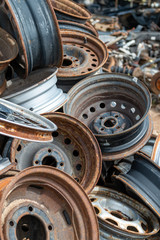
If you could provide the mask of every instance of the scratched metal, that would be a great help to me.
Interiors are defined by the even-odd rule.
[[[10,177],[0,180],[0,203],[1,207],[0,212],[0,236],[1,240],[9,239],[10,240],[22,239],[39,240],[58,240],[62,239],[69,240],[73,239],[78,240],[99,240],[99,231],[97,218],[89,198],[79,184],[68,175],[61,171],[47,166],[41,166],[37,168],[35,167],[26,169],[20,173],[17,173],[15,177]]]
[[[0,9],[0,25],[16,39],[19,47],[19,54],[15,61],[12,64],[17,74],[25,78],[34,68],[41,67],[50,66],[48,65],[60,66],[62,61],[62,44],[59,29],[58,23],[53,9],[50,0],[26,0],[1,0]]]
[[[114,190],[107,188],[96,186],[92,192],[89,197],[96,212],[98,219],[100,230],[100,240],[124,240],[143,239],[147,239],[151,236],[156,234],[160,228],[159,222],[156,216],[145,206],[124,194]]]

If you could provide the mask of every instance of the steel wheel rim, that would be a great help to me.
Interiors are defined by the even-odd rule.
[[[129,197],[128,196],[114,190],[97,186],[89,196],[97,214],[98,219],[100,228],[100,235],[105,236],[105,232],[107,237],[107,230],[109,231],[108,234],[111,240],[113,236],[122,239],[126,237],[133,239],[141,239],[145,237],[148,237],[155,234],[159,231],[159,224],[158,220],[149,209],[138,202]],[[152,228],[150,225],[150,220],[152,223]]]
[[[100,176],[102,164],[101,154],[99,146],[97,140],[88,128],[76,119],[61,113],[51,113],[42,115],[57,125],[58,129],[57,131],[53,133],[54,142],[47,144],[35,144],[24,141],[14,139],[11,145],[10,152],[10,156],[11,162],[16,162],[18,171],[28,167],[33,166],[49,165],[57,168],[62,171],[63,171],[72,176],[76,181],[78,181],[88,194],[94,187],[98,181]],[[92,151],[88,150],[92,148]]]
[[[45,141],[47,142],[52,141],[53,137],[52,136],[52,132],[56,131],[57,129],[56,125],[45,118],[34,113],[26,109],[15,104],[9,102],[3,99],[0,99],[0,120],[1,126],[0,133],[3,135],[9,136],[32,141]]]
[[[66,81],[79,80],[92,74],[99,70],[103,65],[105,62],[106,58],[108,58],[108,52],[103,42],[101,42],[98,38],[91,36],[93,35],[82,33],[83,32],[69,30],[69,31],[65,30],[61,30],[61,34],[63,43],[63,51],[64,53],[62,66],[59,70],[57,76],[59,81],[64,80]],[[78,53],[78,58],[77,56]]]
[[[32,2],[27,1],[20,2],[16,0],[16,2],[11,0],[4,0],[0,6],[1,14],[3,14],[2,18],[7,20],[5,21],[10,21],[9,29],[6,30],[15,36],[19,46],[19,54],[15,61],[12,64],[16,72],[21,76],[25,78],[35,67],[42,67],[50,65],[54,65],[58,67],[61,65],[62,57],[62,45],[59,28],[55,14],[50,1],[51,0],[35,2],[32,6]],[[30,11],[34,8],[38,8],[41,13],[41,18],[37,22],[36,20],[38,16],[36,11]],[[29,21],[25,23],[27,27],[23,27],[23,20],[20,16],[25,16]],[[34,41],[30,41],[30,37],[31,29],[34,36],[31,37]],[[7,24],[3,25],[3,21],[0,22],[5,30]],[[57,50],[59,54],[54,54],[53,50]],[[33,28],[30,28],[30,20],[31,19]],[[47,53],[48,46],[52,46],[50,50]],[[46,29],[49,29],[50,37],[49,37],[48,33]],[[53,47],[53,42],[57,45]],[[42,57],[42,51],[45,58]],[[33,42],[36,41],[36,46]],[[44,28],[46,32],[43,32]],[[43,29],[43,24],[45,26]],[[36,24],[38,23],[38,27]],[[45,40],[48,39],[48,41]]]
[[[91,18],[91,14],[84,8],[80,6],[76,3],[72,1],[68,0],[62,0],[58,1],[52,0],[52,5],[56,13],[57,18],[60,20],[68,20],[78,22],[84,23]],[[58,7],[57,5],[58,3]]]
[[[14,79],[9,83],[12,83],[6,90],[2,97],[3,98],[9,101],[31,110],[39,114],[45,113],[46,112],[55,111],[61,107],[66,103],[68,99],[67,95],[63,93],[63,91],[56,86],[57,80],[56,73],[57,75],[57,68],[53,67],[55,68],[45,68],[42,70],[37,70],[31,73],[25,80],[23,79]]]
[[[11,219],[9,222],[5,219],[12,217],[15,213],[19,214],[19,210],[27,206],[27,210],[24,211],[24,215],[29,213],[34,215],[31,216],[36,216],[35,212],[35,208],[39,209],[39,213],[41,211],[45,212],[40,216],[44,218],[44,213],[49,216],[50,221],[49,226],[52,226],[52,230],[47,227],[47,232],[50,232],[50,238],[48,233],[45,239],[51,240],[55,237],[53,234],[54,229],[53,226],[58,230],[61,237],[66,235],[66,239],[70,239],[69,236],[72,237],[77,233],[79,240],[85,239],[90,240],[88,239],[99,240],[98,231],[98,226],[95,214],[92,207],[90,202],[87,196],[81,187],[70,177],[66,174],[56,169],[53,169],[49,167],[44,167],[34,168],[34,167],[23,171],[13,178],[12,177],[12,181],[2,193],[1,202],[2,206],[5,202],[7,205],[6,210],[8,206],[10,208],[9,212],[5,211],[1,208],[1,216],[4,216],[0,220],[3,226],[0,230],[2,240],[8,239],[6,237],[8,232],[7,229],[12,229],[12,236],[14,240],[14,230],[16,226],[17,222],[16,223]],[[43,203],[42,203],[41,199],[37,199],[36,195],[38,196],[41,191],[43,191],[45,196],[47,195],[46,190],[50,190],[50,194],[52,195],[52,198],[47,200],[42,195]],[[54,219],[59,219],[64,228],[64,221],[66,221],[71,232],[65,232],[65,227],[63,233],[63,228],[57,222],[57,225]],[[63,203],[58,209],[54,208],[54,211],[51,203],[55,203],[59,204]],[[63,218],[57,215],[55,211],[63,213]],[[17,200],[13,199],[15,193],[17,196]],[[81,205],[76,202],[78,198]],[[32,193],[32,197],[29,193],[30,190]],[[10,225],[11,221],[15,224]],[[16,201],[19,200],[18,206]],[[21,212],[21,216],[23,216],[23,212]],[[39,193],[38,194],[37,189],[39,189]],[[29,190],[27,195],[27,189]],[[26,193],[22,192],[26,190]],[[16,206],[14,209],[14,203]],[[72,222],[75,220],[77,222]],[[34,201],[32,200],[34,197]]]
[[[151,119],[148,115],[151,100],[149,92],[145,85],[137,79],[121,74],[109,74],[109,73],[90,77],[77,83],[68,93],[69,97],[69,101],[64,107],[64,112],[77,118],[86,124],[90,128],[97,138],[100,144],[104,160],[113,160],[122,158],[127,155],[125,151],[127,148],[128,155],[133,153],[142,148],[149,139],[152,132],[152,123]],[[141,103],[135,101],[136,97],[140,99]],[[128,122],[128,116],[130,120]],[[122,139],[124,143],[121,143]]]

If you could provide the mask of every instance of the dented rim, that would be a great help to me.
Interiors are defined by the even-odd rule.
[[[29,238],[31,240],[37,239],[42,240],[64,239],[68,240],[72,239],[87,240],[98,240],[99,236],[98,225],[95,213],[89,199],[79,184],[66,174],[56,169],[50,167],[44,166],[37,168],[33,167],[25,170],[15,176],[5,189],[0,189],[1,198],[0,221],[0,230],[1,240],[11,239],[9,240]]]
[[[152,120],[148,114],[151,102],[150,94],[146,86],[136,78],[134,78],[121,74],[112,74],[106,73],[89,77],[86,79],[79,82],[68,92],[69,100],[64,107],[64,112],[77,118],[88,126],[96,136],[100,145],[103,155],[103,160],[111,161],[124,158],[136,152],[146,144],[152,133]]]
[[[53,133],[54,140],[50,143],[35,143],[14,139],[11,145],[10,150],[10,156],[11,162],[17,163],[17,169],[22,170],[28,167],[33,166],[49,165],[67,173],[80,183],[87,193],[91,192],[94,187],[98,181],[100,176],[102,165],[102,161],[101,152],[98,143],[96,139],[90,130],[82,123],[76,119],[70,116],[60,113],[50,113],[42,115],[49,120],[53,122],[57,125],[58,129],[57,131]]]
[[[87,9],[82,7],[76,3],[70,0],[50,0],[52,1],[52,5],[54,9],[58,20],[65,20],[72,21],[80,23],[84,23],[91,18],[91,14]]]
[[[67,30],[61,30],[61,34],[63,43],[63,61],[62,66],[63,67],[59,68],[57,76],[59,81],[68,81],[79,80],[97,72],[104,64],[106,60],[108,57],[108,51],[104,43],[96,37],[93,36],[89,34],[83,33],[79,31]]]
[[[116,240],[121,239],[125,240],[134,239],[143,239],[147,237],[151,236],[155,234],[159,231],[160,226],[159,225],[159,221],[149,209],[133,199],[124,194],[111,189],[97,186],[92,192],[89,197],[96,212],[98,219],[100,230],[100,238],[105,239],[114,239]]]
[[[16,59],[12,63],[12,65],[17,74],[25,78],[34,68],[47,66],[52,65],[59,67],[62,61],[62,43],[58,24],[54,10],[51,4],[50,0],[45,1],[43,0],[38,1],[38,0],[33,1],[31,0],[27,1],[11,0],[2,0],[0,4],[0,25],[16,39],[19,47],[19,54]],[[39,11],[35,11],[36,8]]]
[[[146,157],[140,154],[136,154],[134,157],[134,161],[133,163],[130,171],[124,174],[124,173],[117,176],[113,176],[118,180],[121,181],[127,188],[128,189],[137,196],[160,218],[160,206],[159,201],[160,191],[159,187],[160,183],[160,167],[157,166],[153,161]]]
[[[8,82],[8,86],[6,90],[2,96],[2,98],[26,108],[39,114],[45,113],[46,112],[55,111],[60,108],[66,103],[68,99],[67,94],[64,94],[62,90],[56,86],[57,80],[56,74],[57,72],[57,68],[53,67],[55,68],[46,68],[41,70],[37,70],[31,73],[25,80],[23,79],[18,79],[20,78],[13,79]]]
[[[52,132],[57,130],[57,128],[55,124],[47,119],[28,110],[22,107],[15,104],[9,102],[3,99],[0,99],[0,123],[1,125],[0,132],[2,135],[6,135],[10,137],[14,137],[26,140],[41,142],[41,141],[45,141],[47,142],[52,141],[53,137],[52,136]]]

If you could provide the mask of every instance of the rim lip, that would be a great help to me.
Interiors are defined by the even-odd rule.
[[[112,154],[111,155],[106,153],[103,153],[102,156],[103,161],[113,161],[121,159],[136,153],[136,152],[140,150],[139,147],[139,145],[143,143],[144,146],[148,141],[149,140],[151,135],[152,135],[153,129],[153,122],[150,115],[148,115],[149,119],[149,126],[148,130],[142,139],[135,145],[134,145],[128,149],[124,150],[120,152],[115,152]]]
[[[96,72],[104,65],[108,58],[109,54],[108,49],[102,41],[97,37],[90,34],[87,34],[80,31],[69,30],[65,29],[67,30],[60,30],[63,44],[66,43],[65,40],[66,37],[72,39],[72,44],[74,44],[74,40],[77,39],[82,40],[82,38],[87,38],[89,39],[98,45],[99,45],[99,49],[100,47],[102,52],[103,50],[104,57],[103,55],[103,59],[99,65],[93,70],[86,73],[74,75],[73,78],[77,78],[81,76],[82,78],[82,79]],[[59,81],[63,80],[60,78],[64,78],[65,73],[59,75],[59,72],[58,70],[57,77]],[[67,76],[65,80],[72,80],[72,76]],[[65,44],[71,46],[73,46],[70,44]],[[76,35],[76,39],[75,37]],[[84,45],[85,47],[85,44]]]
[[[15,24],[17,33],[19,37],[19,41],[21,46],[19,47],[21,48],[24,55],[24,63],[25,67],[23,76],[24,76],[25,79],[28,76],[29,72],[28,59],[26,50],[25,45],[22,34],[22,31],[21,31],[15,14],[13,10],[9,1],[10,0],[5,0],[6,3],[9,9],[8,12],[10,12],[13,19],[13,21]],[[54,24],[57,30],[57,34],[59,41],[59,45],[61,53],[61,56],[63,56],[63,47],[62,40],[60,32],[60,30],[54,9],[51,3],[51,0],[46,0],[47,3],[50,9],[52,16]],[[55,66],[59,67],[61,66],[63,61],[63,57],[61,57],[61,62],[60,60],[58,65]],[[6,13],[8,17],[8,15],[5,10],[5,14]]]
[[[158,213],[150,203],[148,200],[146,202],[146,198],[135,189],[134,188],[131,184],[126,181],[126,179],[125,175],[128,175],[126,174],[119,174],[118,176],[114,175],[113,174],[113,178],[114,178],[125,184],[125,186],[128,186],[136,195],[140,197],[143,202],[146,203],[150,210],[151,208],[152,210],[156,216],[160,217],[160,213]],[[144,156],[144,154],[139,152],[135,154],[138,155],[140,157],[142,157],[148,162],[152,165],[155,167],[153,168],[158,168],[159,172],[160,170],[160,166],[157,165],[154,161],[149,158],[150,157]]]
[[[49,119],[50,118],[52,118],[54,122],[54,116],[61,119],[71,121],[72,119],[72,125],[74,120],[74,124],[78,124],[82,130],[86,132],[85,133],[92,143],[92,144],[94,147],[96,155],[97,156],[95,160],[96,160],[96,169],[99,169],[96,174],[92,175],[93,176],[91,180],[89,184],[85,181],[86,176],[85,172],[82,179],[80,183],[79,183],[84,189],[87,194],[89,194],[95,186],[100,178],[102,166],[102,156],[101,152],[100,147],[97,140],[94,135],[88,127],[78,120],[71,116],[67,115],[63,113],[57,113],[45,113],[41,115]],[[15,156],[15,150],[20,140],[16,139],[13,139],[11,146],[10,156],[11,162],[14,162]],[[96,172],[94,171],[93,171],[94,173]],[[88,170],[89,172],[89,167]],[[57,126],[58,128],[58,125]],[[87,159],[86,160],[87,162]]]
[[[49,128],[45,129],[47,128],[39,128],[37,127],[36,129],[33,127],[25,125],[24,127],[24,125],[19,123],[13,122],[12,121],[0,118],[0,122],[5,122],[3,123],[8,122],[6,123],[12,124],[16,126],[19,126],[26,129],[32,129],[36,131],[39,130],[44,132],[48,132],[55,131],[57,130],[57,126],[44,117],[37,114],[25,108],[15,104],[3,99],[0,99],[0,103],[4,104],[4,105],[8,104],[7,105],[12,108],[12,106],[15,110],[15,108],[20,110],[21,111],[26,113],[29,114],[33,115],[36,118],[40,118],[40,120],[44,122],[47,126]]]
[[[28,76],[36,75],[42,71],[43,70],[44,72],[48,72],[47,71],[51,73],[52,74],[48,75],[45,79],[43,79],[37,83],[32,85],[27,88],[24,88],[24,89],[20,91],[16,91],[15,93],[11,93],[11,94],[2,96],[3,99],[7,100],[8,98],[15,97],[31,90],[36,88],[38,86],[46,82],[50,79],[54,77],[55,75],[55,78],[58,71],[58,68],[56,67],[52,68],[45,68],[36,70],[31,72],[32,73]],[[14,80],[18,79],[20,78],[17,78]],[[21,79],[25,81],[27,80]]]
[[[81,200],[83,200],[83,206],[87,205],[86,210],[88,206],[89,207],[88,214],[89,217],[92,222],[93,223],[89,225],[92,227],[90,234],[91,235],[93,236],[93,232],[95,237],[94,240],[99,240],[99,228],[97,218],[95,212],[91,203],[88,197],[88,196],[80,185],[71,177],[67,174],[55,168],[54,169],[48,166],[39,166],[38,168],[36,167],[31,167],[26,169],[21,172],[16,176],[12,178],[11,177],[11,181],[3,191],[2,196],[0,200],[1,205],[4,205],[5,201],[8,197],[17,187],[18,186],[23,184],[29,182],[26,178],[31,177],[31,178],[36,177],[39,175],[43,176],[43,173],[45,179],[54,181],[57,175],[58,180],[56,181],[59,181],[60,177],[63,182],[64,182],[64,186],[62,183],[60,187],[56,187],[50,184],[49,186],[51,186],[57,191],[65,198],[66,194],[65,192],[65,197],[63,193],[65,188],[66,191],[65,185],[67,184],[69,188],[70,188],[78,195]],[[3,240],[4,240],[2,227],[0,229],[0,235],[2,239]],[[0,216],[2,216],[3,209],[1,207],[0,210]],[[45,184],[44,180],[42,183],[39,179],[39,181],[36,181],[41,184]],[[2,226],[2,220],[0,217],[0,225]],[[96,226],[96,231],[95,230],[93,231],[93,224],[95,228]],[[69,182],[72,182],[72,185],[69,185]],[[97,233],[96,237],[94,232],[97,232]],[[79,203],[75,205],[79,206]],[[67,194],[68,196],[68,192],[67,190]],[[74,197],[74,201],[75,203],[75,199]],[[66,201],[68,202],[68,198]]]
[[[91,34],[92,31],[93,36],[99,37],[97,36],[99,36],[98,33],[94,27],[91,23],[87,22],[83,24],[84,23],[75,22],[67,20],[58,20],[58,23],[63,24],[63,23],[65,24],[81,27],[83,29],[85,29],[89,31],[90,33],[87,34]],[[63,30],[64,30],[66,29],[61,28],[60,27],[60,31]],[[68,30],[68,31],[72,29],[67,29],[66,30]],[[77,30],[72,30],[74,31],[79,31]]]
[[[74,5],[75,6],[74,10],[75,8],[77,12],[78,11],[76,7],[78,6],[83,9],[84,12],[85,10],[86,16],[81,16],[83,15],[78,16],[72,13],[70,13],[66,11],[62,10],[59,8],[55,7],[52,5],[55,10],[66,15],[73,17],[77,19],[88,20],[90,19],[92,15],[91,14],[88,10],[81,6],[78,5],[80,4],[77,4],[74,2],[70,0],[67,0],[70,5],[71,3],[71,8],[73,8],[72,6]]]
[[[10,39],[14,42],[15,54],[13,56],[13,57],[3,61],[0,61],[0,64],[3,64],[8,63],[14,60],[18,54],[19,51],[17,42],[16,41],[8,32],[1,28],[0,29],[0,37],[2,40],[1,35],[1,33],[5,33],[4,34],[6,38],[8,34],[9,38],[12,38]],[[10,46],[7,48],[12,48],[13,46],[12,47]]]
[[[148,212],[152,213],[152,217],[153,216],[156,218],[153,220],[157,220],[157,224],[159,224],[158,220],[152,211],[144,205],[133,199],[127,195],[125,195],[125,194],[110,188],[98,186],[96,186],[93,190],[89,196],[93,194],[98,195],[96,196],[101,196],[103,191],[104,195],[105,195],[105,192],[110,192],[114,194],[115,196],[115,194],[120,195],[120,197],[124,198],[128,200],[133,203],[134,202],[142,207],[143,207],[148,210]],[[111,227],[115,228],[117,230],[119,230],[125,233],[128,233],[137,236],[135,235],[144,236],[153,236],[151,235],[155,234],[159,232],[159,229],[157,229],[154,233],[154,228],[152,232],[147,234],[135,233],[129,230],[128,231],[121,229],[114,225],[106,221],[102,218],[98,216],[97,215],[98,220],[99,221],[97,222],[102,221],[103,224],[106,224],[110,226]],[[135,210],[139,212],[139,211],[135,209]],[[159,227],[160,229],[160,224]],[[114,229],[112,230],[114,231]]]
[[[60,49],[61,55],[61,62],[60,60],[58,65],[56,65],[56,67],[60,67],[62,65],[63,61],[63,44],[61,36],[60,29],[59,27],[57,18],[52,4],[51,1],[52,0],[47,0],[47,2],[51,11],[53,18],[54,23],[56,27],[57,31],[56,30],[59,42]]]
[[[63,109],[64,113],[68,114],[72,114],[73,113],[68,113],[68,105],[71,98],[71,105],[73,101],[73,99],[76,97],[77,93],[76,95],[77,91],[79,93],[89,86],[93,86],[93,88],[95,84],[93,83],[97,82],[97,84],[101,82],[106,82],[113,81],[122,82],[123,79],[124,83],[126,80],[129,84],[130,82],[134,83],[135,88],[137,83],[136,83],[132,80],[135,78],[125,75],[126,74],[106,73],[102,73],[104,74],[99,74],[95,76],[91,76],[87,78],[82,80],[74,85],[68,92],[69,100],[64,106]],[[144,92],[146,92],[146,98],[148,98],[149,102],[147,109],[145,112],[145,113],[141,119],[135,124],[131,127],[127,129],[121,133],[113,134],[95,134],[96,137],[106,138],[106,136],[108,137],[115,136],[119,136],[123,133],[127,133],[131,131],[140,125],[144,120],[146,118],[151,107],[151,97],[150,93],[148,89],[145,85],[144,83],[137,79],[138,84]],[[112,76],[117,79],[110,80],[110,76]]]

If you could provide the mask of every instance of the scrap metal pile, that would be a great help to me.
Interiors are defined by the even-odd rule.
[[[160,93],[160,8],[159,3],[148,1],[94,1],[76,1],[81,4],[67,0],[0,0],[0,240],[104,240],[109,239],[120,240],[141,239],[160,240],[160,136],[153,135],[153,120],[149,113],[152,103],[158,105]],[[93,15],[82,5],[87,7]]]

